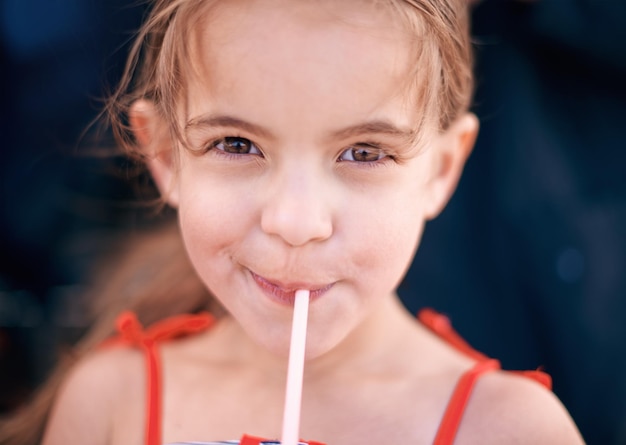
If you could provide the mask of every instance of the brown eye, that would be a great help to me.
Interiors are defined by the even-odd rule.
[[[386,157],[386,154],[380,149],[375,147],[367,146],[368,147],[360,146],[351,147],[342,153],[339,158],[340,161],[365,162],[375,162],[380,160]]]
[[[235,137],[226,137],[220,140],[219,140],[214,143],[213,147],[226,153],[233,154],[251,154],[260,155],[261,153],[254,143],[249,140],[245,138]]]

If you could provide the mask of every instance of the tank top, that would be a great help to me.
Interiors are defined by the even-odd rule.
[[[124,312],[118,317],[116,324],[118,335],[105,343],[103,346],[122,345],[138,348],[143,351],[146,374],[146,398],[145,403],[146,415],[144,441],[145,445],[161,445],[162,402],[161,385],[161,364],[158,347],[160,343],[177,338],[198,333],[210,328],[216,321],[209,313],[177,315],[158,322],[144,329],[133,312]],[[422,309],[418,315],[419,321],[431,331],[462,353],[476,361],[474,366],[462,374],[454,389],[439,426],[433,445],[452,445],[454,441],[466,407],[476,383],[481,376],[501,369],[500,362],[490,358],[475,350],[453,329],[448,318],[430,309]],[[240,440],[209,442],[177,442],[169,445],[280,445],[279,441],[244,435]],[[510,371],[532,379],[551,390],[552,384],[550,376],[542,371]],[[320,442],[303,441],[298,445],[326,445]]]

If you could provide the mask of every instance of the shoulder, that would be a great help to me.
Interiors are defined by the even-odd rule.
[[[128,402],[137,399],[141,404],[144,388],[145,375],[142,352],[129,348],[113,347],[97,350],[82,359],[71,368],[64,380],[56,396],[45,433],[43,444],[92,444],[107,443],[111,433],[115,418],[119,413],[120,401]]]
[[[482,376],[477,383],[460,426],[458,438],[460,443],[475,443],[490,444],[511,443],[526,444],[575,445],[584,443],[574,423],[566,409],[553,393],[534,380],[510,372],[495,372]]]

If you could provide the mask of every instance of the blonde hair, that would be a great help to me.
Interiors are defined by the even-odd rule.
[[[114,271],[96,283],[99,297],[94,324],[83,340],[77,344],[71,355],[60,360],[56,370],[35,397],[30,405],[0,425],[0,445],[34,445],[40,442],[54,397],[67,371],[75,361],[91,351],[111,334],[115,316],[123,309],[132,309],[144,323],[148,324],[174,314],[208,309],[220,315],[221,309],[195,274],[187,258],[177,229],[173,221],[161,229],[124,242],[127,246],[121,260],[117,258],[108,263],[115,266]],[[183,132],[176,117],[186,86],[188,43],[195,24],[209,7],[216,4],[218,0],[153,0],[153,6],[130,51],[126,67],[118,87],[111,96],[104,109],[118,143],[132,156],[142,158],[128,125],[130,107],[138,99],[146,98],[153,101],[159,114],[169,123],[169,131],[174,141],[184,142]],[[385,5],[393,7],[404,21],[417,43],[411,91],[418,95],[416,102],[424,107],[423,117],[429,117],[440,132],[447,129],[453,121],[469,108],[473,87],[471,50],[467,0],[385,0]]]
[[[169,123],[169,129],[173,141],[185,145],[184,133],[177,115],[182,106],[189,70],[190,53],[189,44],[193,33],[204,12],[217,3],[217,0],[156,0],[152,11],[132,46],[124,73],[117,89],[111,97],[105,109],[117,140],[132,155],[142,157],[143,153],[137,149],[130,129],[127,123],[131,105],[138,99],[147,98],[153,101],[159,114]],[[416,42],[415,60],[409,81],[416,95],[416,102],[424,107],[422,116],[433,121],[435,128],[440,131],[447,129],[453,121],[469,108],[473,91],[473,65],[469,28],[469,13],[466,0],[384,0],[385,4],[395,10],[404,21],[412,39]]]

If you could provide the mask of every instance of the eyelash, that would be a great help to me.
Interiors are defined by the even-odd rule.
[[[214,152],[220,156],[225,156],[228,158],[239,158],[247,156],[257,156],[264,157],[262,152],[258,146],[253,142],[246,138],[238,136],[227,136],[215,140],[208,144],[204,151],[206,153],[211,151]],[[218,148],[218,145],[228,143],[234,143],[236,142],[243,143],[250,146],[250,150],[256,151],[256,153],[246,152],[248,153],[237,153],[229,152],[224,149]]]
[[[390,161],[396,161],[396,157],[388,154],[381,144],[374,142],[363,142],[354,144],[341,151],[337,159],[337,163],[349,163],[359,167],[371,168],[380,166]],[[264,157],[263,153],[259,147],[252,141],[244,137],[236,136],[226,136],[215,140],[208,144],[205,149],[205,153],[213,151],[220,156],[225,156],[232,159],[248,156],[255,156]],[[350,160],[346,160],[340,159],[344,154],[356,150],[369,150],[375,152],[381,156],[379,159],[368,161],[362,161]],[[250,150],[257,152],[237,153],[233,153],[217,147],[220,144],[228,143],[243,143],[250,146]]]
[[[375,142],[363,142],[352,145],[341,152],[337,161],[338,163],[348,162],[359,167],[370,168],[379,167],[391,161],[396,161],[395,156],[388,154],[389,150],[383,149],[383,145]],[[341,157],[346,153],[354,150],[370,150],[380,155],[381,158],[370,161],[342,160]]]

